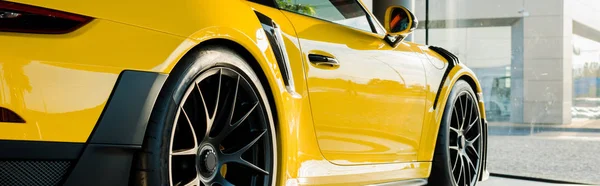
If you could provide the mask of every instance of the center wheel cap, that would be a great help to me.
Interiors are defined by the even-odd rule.
[[[206,169],[211,172],[215,170],[217,162],[217,160],[216,153],[214,151],[210,150],[207,152],[206,153],[204,158],[204,162],[203,162]]]
[[[218,166],[218,156],[216,151],[212,146],[208,145],[206,145],[199,151],[198,158],[199,156],[198,162],[198,166],[203,176],[208,178],[212,176]]]

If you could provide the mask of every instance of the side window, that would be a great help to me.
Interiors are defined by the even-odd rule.
[[[358,2],[355,0],[276,0],[278,5],[281,9],[306,15],[329,21],[370,32],[374,32],[369,21],[368,15]]]
[[[276,8],[275,4],[273,0],[248,0],[248,1],[260,4],[267,6],[269,6],[275,8]]]

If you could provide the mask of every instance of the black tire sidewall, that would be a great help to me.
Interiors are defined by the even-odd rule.
[[[242,75],[251,85],[256,91],[262,105],[266,111],[266,118],[270,124],[269,128],[272,139],[272,156],[273,172],[277,173],[277,145],[273,118],[267,95],[258,77],[244,59],[244,58],[229,48],[221,46],[204,46],[188,53],[177,65],[170,74],[160,93],[150,118],[143,146],[144,153],[139,158],[138,165],[142,171],[137,173],[139,177],[134,181],[140,185],[146,185],[155,186],[170,185],[169,170],[169,160],[171,139],[172,131],[176,113],[180,103],[189,87],[200,74],[214,67],[225,67],[230,68]],[[277,174],[273,175],[272,184],[275,184],[275,179]]]

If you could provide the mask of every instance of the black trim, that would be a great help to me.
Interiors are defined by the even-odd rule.
[[[425,44],[428,45],[429,43],[429,0],[426,0],[425,3]]]
[[[433,108],[435,109],[437,105],[442,88],[446,80],[449,73],[454,67],[454,66],[458,65],[459,61],[458,57],[453,54],[450,52],[440,47],[434,46],[429,46],[430,49],[436,52],[446,59],[447,59],[448,63],[448,65],[442,77],[434,102]]]
[[[365,14],[365,16],[366,16],[371,28],[371,32],[376,34],[380,34],[376,28],[376,26],[373,19],[373,15],[372,17],[370,13],[369,15],[369,11],[364,7],[362,3],[358,1],[354,1],[358,4]],[[337,9],[337,6],[336,7]]]
[[[92,134],[88,140],[88,144],[83,152],[77,163],[70,171],[69,177],[65,180],[64,185],[86,185],[90,186],[101,185],[127,185],[129,182],[130,170],[134,154],[137,150],[141,149],[148,121],[156,100],[161,89],[166,80],[168,75],[151,72],[125,70],[120,75],[113,90],[106,106]]]
[[[2,107],[0,107],[0,122],[15,123],[26,123],[24,119],[13,111],[9,109]]]
[[[100,144],[142,145],[146,127],[153,107],[159,92],[168,75],[149,72],[131,71],[127,70],[122,72],[111,97],[97,125],[89,143]]]
[[[130,176],[130,170],[134,152],[138,149],[131,149],[131,147],[126,145],[122,146],[114,145],[91,144],[87,146],[85,151],[77,163],[64,183],[64,186],[78,186],[82,185],[91,186],[103,186],[108,185],[113,186],[128,185]]]
[[[338,23],[325,19],[313,16],[312,16],[297,12],[281,8],[277,8],[280,10],[292,13],[298,15],[314,19],[322,21],[333,24],[339,25],[353,30],[367,33],[371,33],[381,35],[377,30],[378,29],[374,30],[371,31],[358,28],[347,25],[342,24]],[[364,16],[371,17],[368,13]],[[366,11],[364,8],[362,9]]]
[[[504,174],[494,173],[490,173],[490,176],[498,177],[503,178],[507,178],[514,179],[531,181],[547,183],[558,184],[564,184],[583,185],[593,185],[595,184],[584,183],[568,181],[557,180],[540,178],[531,177],[514,175]]]
[[[392,186],[396,185],[409,186],[420,186],[427,185],[428,181],[429,180],[425,179],[420,178],[418,179],[410,179],[406,180],[394,181],[382,183],[374,184],[370,184],[370,186]]]
[[[0,140],[0,146],[3,150],[0,150],[0,159],[4,160],[8,159],[29,160],[74,160],[78,158],[84,147],[84,143],[74,143],[52,142],[23,141],[22,141]]]
[[[248,0],[248,1],[263,5],[279,9],[279,8],[276,2],[274,1],[276,0]]]
[[[398,44],[399,43],[403,40],[404,40],[404,37],[400,35],[396,36],[393,36],[389,34],[386,34],[383,39],[384,41],[392,47],[396,47]]]
[[[284,48],[283,43],[279,43],[277,37],[275,30],[277,28],[277,24],[269,17],[255,10],[255,12],[261,24],[269,42],[274,54],[279,67],[280,73],[282,74],[285,86],[290,86],[290,78],[291,80],[290,74],[287,69],[287,65],[285,57],[283,53],[286,52]]]

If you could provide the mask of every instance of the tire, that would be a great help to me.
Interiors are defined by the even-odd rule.
[[[180,61],[170,74],[157,99],[148,124],[142,150],[134,159],[132,185],[160,186],[165,185],[210,185],[217,183],[222,186],[231,185],[274,185],[277,174],[277,148],[275,126],[266,92],[256,74],[241,55],[226,47],[220,46],[205,46],[193,50]]]
[[[482,125],[478,103],[473,90],[468,83],[462,80],[458,80],[452,89],[446,104],[442,120],[440,124],[433,160],[431,175],[428,181],[429,185],[442,186],[473,186],[477,184],[481,169],[482,141],[483,137],[482,129]]]

